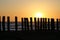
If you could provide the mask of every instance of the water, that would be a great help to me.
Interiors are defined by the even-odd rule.
[[[10,29],[11,31],[15,31],[15,23],[10,23]],[[20,24],[19,22],[17,27],[18,31],[21,31],[22,29],[21,22]],[[7,31],[7,23],[5,23],[5,31]],[[3,31],[2,24],[1,25],[1,31]],[[35,29],[33,26],[33,31]],[[30,26],[29,29],[30,30],[31,30]],[[24,27],[23,26],[23,28],[24,28]]]
[[[15,31],[15,23],[10,23],[10,29],[11,31]],[[18,23],[18,27],[17,25],[18,31],[19,31],[23,30],[22,29],[21,23]],[[7,32],[7,23],[5,23],[5,29]],[[35,30],[34,23],[33,24],[33,30]],[[1,31],[3,31],[2,27],[2,23],[1,26]],[[57,29],[55,24],[55,31]],[[31,30],[31,27],[29,27],[29,30]],[[47,30],[48,28],[48,23],[47,25]],[[59,31],[60,29],[60,24],[59,26]],[[30,25],[30,24],[29,23],[29,25]],[[51,30],[51,27],[50,28]],[[43,28],[42,27],[42,29],[43,29]]]

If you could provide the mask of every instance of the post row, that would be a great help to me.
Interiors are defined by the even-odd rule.
[[[21,18],[21,22],[19,23],[21,23],[21,27],[22,31],[30,31],[28,30],[34,31],[32,30],[37,31],[46,31],[47,30],[52,31],[56,30],[59,31],[60,25],[60,19],[56,19],[56,20],[55,22],[54,18],[49,19],[51,18],[38,18],[34,17],[34,23],[32,17],[30,17],[30,21],[29,22],[28,18]],[[0,15],[0,32],[1,30],[5,31],[6,29],[5,25],[6,27],[6,22],[7,24],[7,30],[10,31],[10,18],[11,17],[7,16],[7,22],[4,20],[6,20],[5,16],[3,16],[1,17]],[[19,24],[17,16],[15,16],[15,31],[18,31],[18,22]],[[56,29],[55,30],[55,28],[56,28]]]

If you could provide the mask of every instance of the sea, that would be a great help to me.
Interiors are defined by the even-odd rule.
[[[15,24],[16,23],[12,22],[10,24],[10,31],[15,31]],[[19,31],[23,30],[22,29],[22,27],[21,22],[18,22],[17,29]],[[7,28],[7,21],[5,24],[5,31],[9,30]],[[0,27],[1,31],[3,31],[2,24],[1,22],[1,29]],[[35,30],[34,24],[33,26],[33,30]],[[31,30],[31,27],[29,27],[29,30]],[[24,27],[23,27],[24,29],[26,28]],[[29,25],[30,25],[30,24],[29,23]]]
[[[16,23],[12,22],[10,24],[10,31],[15,31],[15,24]],[[18,22],[17,30],[20,31],[22,30],[22,27],[21,22]],[[5,24],[5,31],[9,30],[7,28],[7,21]],[[32,26],[34,27],[32,27],[34,31],[35,29],[34,22]],[[1,29],[0,27],[1,31],[3,31],[2,24],[1,22]],[[55,30],[57,30],[56,23],[55,25]],[[31,28],[29,25],[29,30],[31,30]],[[47,25],[47,30],[48,28],[48,23]],[[59,31],[60,29],[60,24],[59,26]],[[23,28],[25,28],[24,25]],[[42,29],[44,29],[43,26]],[[30,25],[30,23],[28,24]],[[40,25],[39,24],[39,26],[40,26]],[[50,28],[51,30],[51,27]]]

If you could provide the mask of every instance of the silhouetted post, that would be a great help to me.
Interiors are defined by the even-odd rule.
[[[24,18],[24,21],[25,31],[28,30],[29,30],[29,25],[28,18]]]
[[[45,18],[45,28],[47,31],[47,18]]]
[[[48,31],[50,31],[50,19],[48,17]]]
[[[60,18],[59,20],[59,29],[60,27]]]
[[[10,17],[8,15],[7,20],[7,28],[9,32],[10,30]]]
[[[18,27],[17,29],[18,25],[17,16],[15,16],[15,31],[17,31]]]
[[[42,30],[42,18],[40,18],[40,30]]]
[[[24,26],[26,32],[26,18],[24,18]]]
[[[47,31],[47,18],[43,18],[43,27],[44,29],[42,30]]]
[[[33,29],[32,22],[33,24],[32,20],[32,17],[30,17],[30,26],[32,31]]]
[[[5,16],[3,16],[2,19],[2,26],[4,32],[5,30]]]
[[[29,31],[29,22],[27,17],[26,19],[26,23],[27,31]]]
[[[35,30],[37,30],[37,28],[36,23],[37,25],[36,21],[36,17],[34,18]]]
[[[0,32],[1,30],[1,15],[0,17]]]
[[[55,22],[53,18],[51,18],[51,30],[54,31],[55,29]]]
[[[23,21],[24,21],[22,17],[21,19],[22,31],[24,30],[23,25]]]
[[[59,28],[58,24],[59,22],[57,18],[56,21],[56,27],[58,32]]]
[[[42,27],[43,25],[42,30],[46,29],[45,28],[45,19],[43,17],[43,20]]]
[[[39,22],[40,22],[39,19],[38,17],[38,19],[38,31],[40,26],[39,25],[40,25]]]

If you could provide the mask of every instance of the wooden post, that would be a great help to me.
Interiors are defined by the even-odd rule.
[[[51,18],[51,30],[54,31],[55,29],[55,23],[54,18]]]
[[[9,32],[10,30],[10,17],[8,15],[7,20],[7,28]]]
[[[40,22],[38,17],[38,32],[40,27],[39,24],[40,26],[39,22]]]
[[[33,29],[32,22],[33,24],[32,20],[32,17],[30,17],[30,26],[32,31]]]
[[[22,17],[21,19],[22,31],[24,31],[23,25],[23,21],[24,21]]]
[[[46,29],[43,27],[45,27],[44,23],[45,25],[44,21],[45,23],[45,19],[43,18],[42,26],[42,30]]]
[[[42,18],[40,18],[40,30],[42,30]]]
[[[47,18],[43,18],[43,30],[46,31],[47,31]]]
[[[59,28],[58,24],[59,22],[57,18],[56,21],[56,27],[58,32]]]
[[[24,21],[25,31],[29,31],[29,25],[28,18],[24,18]]]
[[[60,18],[59,20],[59,27],[60,29]],[[60,30],[59,30],[59,31],[60,31]]]
[[[50,19],[48,17],[48,31],[50,31]]]
[[[45,30],[47,30],[47,18],[45,18]]]
[[[1,30],[1,15],[0,17],[0,32]]]
[[[3,16],[2,19],[2,26],[4,32],[5,30],[5,16]]]
[[[17,16],[15,16],[15,31],[17,31],[18,27],[17,29],[18,25]]]
[[[27,17],[26,20],[26,26],[27,24],[26,28],[27,26],[27,31],[29,31],[29,22]]]
[[[26,18],[24,18],[24,26],[26,32]]]
[[[36,17],[34,18],[35,30],[37,30],[37,28],[36,23],[37,25],[36,21]]]

